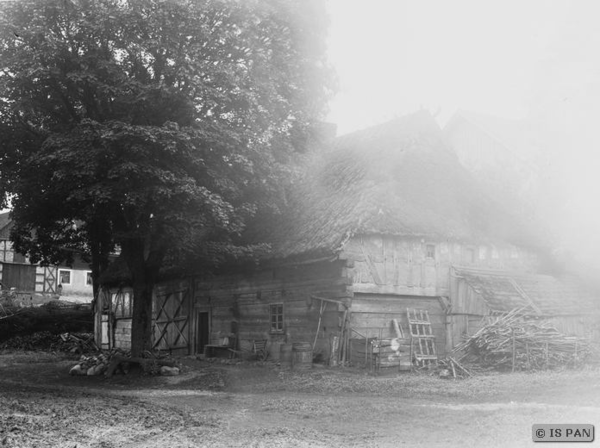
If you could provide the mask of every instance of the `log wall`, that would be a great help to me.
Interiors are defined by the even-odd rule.
[[[308,342],[312,345],[316,338],[315,354],[322,354],[324,358],[329,356],[329,336],[340,333],[341,315],[345,307],[334,303],[327,303],[321,318],[321,323],[317,334],[321,302],[310,297],[314,295],[335,300],[348,300],[352,295],[348,271],[343,261],[337,261],[300,265],[283,266],[259,271],[222,275],[209,280],[197,279],[195,285],[193,322],[191,327],[197,330],[198,312],[208,312],[210,324],[210,344],[218,344],[226,337],[232,337],[232,330],[237,327],[237,347],[247,347],[255,340],[268,340],[269,344],[284,342]],[[270,305],[283,304],[283,332],[272,332],[270,318]],[[194,352],[199,352],[197,335],[191,338]]]

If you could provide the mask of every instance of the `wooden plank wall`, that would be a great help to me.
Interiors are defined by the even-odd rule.
[[[355,294],[352,304],[350,321],[352,328],[367,338],[392,338],[396,336],[391,320],[396,318],[406,336],[410,334],[406,312],[407,308],[413,308],[427,310],[432,324],[432,329],[436,339],[436,348],[438,355],[443,356],[446,352],[446,317],[438,298],[431,297],[398,296],[367,294]],[[361,339],[354,332],[352,338]]]
[[[329,339],[340,331],[341,315],[344,307],[329,302],[323,314],[318,334],[317,330],[321,301],[311,299],[311,295],[339,300],[351,297],[352,293],[344,260],[292,266],[286,266],[254,272],[224,275],[208,280],[196,280],[194,306],[197,311],[208,311],[210,315],[210,335],[211,343],[217,344],[222,338],[231,336],[232,326],[238,325],[238,346],[246,346],[254,340],[268,340],[269,344],[283,342],[308,342],[312,345],[317,335],[316,354],[320,353],[325,357],[329,357]],[[269,305],[283,302],[284,310],[284,332],[280,334],[271,332],[271,326],[269,318]],[[191,328],[197,328],[195,322]],[[197,320],[197,312],[193,317]]]
[[[484,319],[483,315],[452,314],[447,316],[446,333],[446,352],[448,353],[455,347],[461,343],[467,338],[471,336],[481,328]]]
[[[451,279],[451,310],[452,314],[459,314],[485,316],[489,314],[490,310],[485,301],[464,279],[452,276]]]
[[[600,342],[600,316],[596,315],[587,315],[585,316],[580,315],[576,316],[558,316],[547,319],[559,331],[564,334],[587,338]]]

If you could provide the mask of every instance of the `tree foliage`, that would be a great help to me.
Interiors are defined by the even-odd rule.
[[[3,4],[0,22],[0,128],[1,200],[11,199],[15,246],[36,261],[55,263],[69,259],[74,250],[83,250],[90,256],[94,278],[106,267],[109,253],[118,247],[130,271],[134,288],[134,353],[149,347],[152,288],[165,259],[190,249],[212,256],[235,250],[248,220],[261,211],[276,209],[280,202],[288,158],[300,145],[313,120],[320,118],[331,85],[324,57],[325,24],[321,2],[315,0],[25,0]]]

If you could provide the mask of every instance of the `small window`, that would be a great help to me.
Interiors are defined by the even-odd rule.
[[[113,293],[111,299],[112,306],[112,310],[116,318],[130,318],[132,315],[132,305],[131,296],[129,292],[120,292],[118,293]]]
[[[62,285],[70,285],[71,283],[71,271],[69,270],[59,270],[59,283]]]
[[[433,244],[427,244],[426,247],[426,258],[433,259],[435,259],[435,245]]]
[[[93,285],[93,281],[92,272],[87,272],[86,277],[86,285],[91,286]]]
[[[467,248],[466,251],[466,261],[469,263],[474,263],[475,261],[475,250],[472,248]]]
[[[271,304],[270,307],[270,327],[272,333],[283,333],[283,304]]]

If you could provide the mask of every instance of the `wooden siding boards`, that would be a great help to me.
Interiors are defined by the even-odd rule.
[[[392,324],[392,319],[396,319],[406,335],[410,335],[407,316],[407,308],[413,308],[427,310],[429,314],[433,332],[436,338],[436,347],[439,354],[444,354],[446,350],[446,319],[445,314],[437,297],[409,296],[396,296],[384,294],[355,294],[352,302],[350,323],[354,331],[367,338],[395,338],[396,334]],[[361,339],[355,332],[351,338],[355,339]]]
[[[315,339],[319,319],[320,301],[310,297],[314,296],[338,300],[351,298],[352,294],[345,261],[334,261],[309,264],[282,266],[275,268],[243,273],[221,275],[208,280],[196,279],[194,307],[207,310],[210,314],[210,343],[218,343],[221,338],[231,336],[232,323],[238,327],[238,346],[247,346],[250,341],[266,339],[271,342],[308,342],[312,344]],[[339,333],[341,310],[334,303],[328,303],[322,317],[315,352],[328,356],[330,335]],[[270,305],[283,303],[284,329],[282,333],[271,331],[270,312]]]

